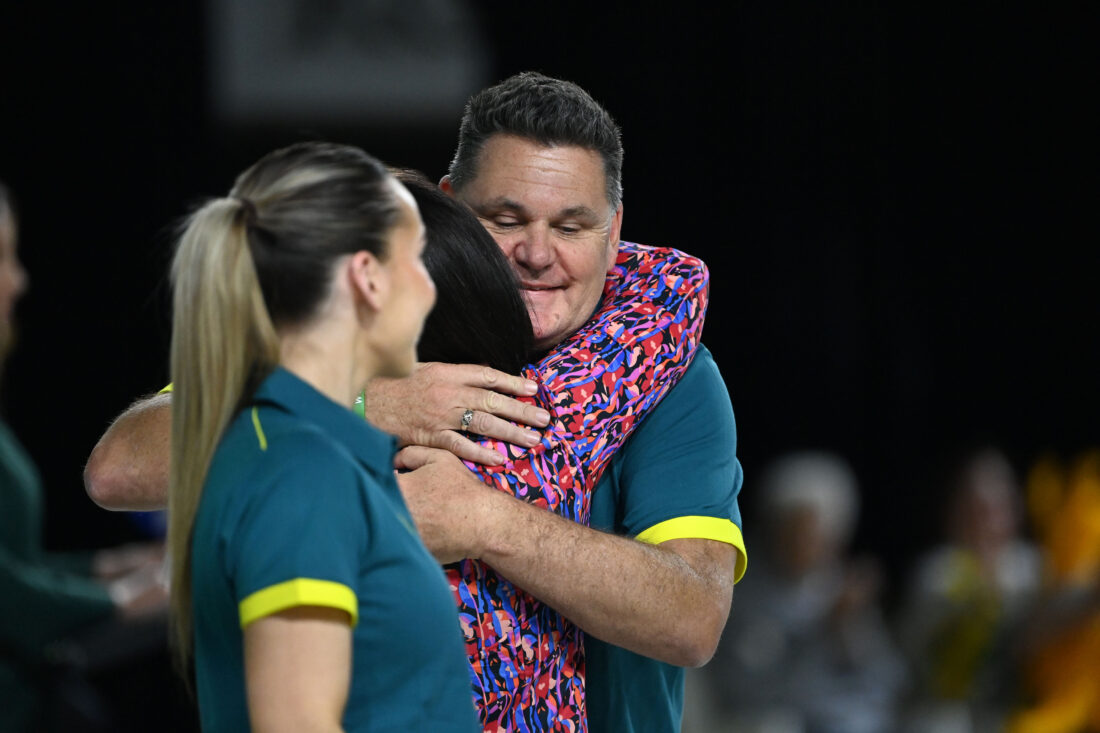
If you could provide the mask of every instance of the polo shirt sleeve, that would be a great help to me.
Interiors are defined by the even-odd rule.
[[[226,571],[234,581],[242,628],[260,618],[297,606],[324,606],[348,612],[353,627],[358,619],[357,579],[368,540],[364,506],[365,496],[351,456],[316,431],[299,431],[270,439],[265,449],[270,460],[265,460],[254,490],[239,513],[236,526],[226,536]]]
[[[691,368],[629,440],[614,460],[612,478],[618,489],[617,512],[622,530],[641,541],[657,544],[674,539],[702,538],[729,543],[738,550],[735,579],[739,581],[748,565],[737,499],[742,483],[742,469],[736,454],[736,425],[730,399],[723,380],[708,351],[701,348]]]

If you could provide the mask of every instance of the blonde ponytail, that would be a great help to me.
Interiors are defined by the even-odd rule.
[[[171,598],[176,656],[184,669],[191,656],[193,622],[191,588],[190,542],[203,485],[219,440],[240,405],[258,381],[279,362],[279,342],[262,295],[248,241],[245,204],[241,200],[228,198],[209,202],[192,217],[180,241],[172,266],[173,300],[173,326],[170,357],[173,392],[171,468],[169,490],[168,542],[171,561]]]
[[[381,163],[356,147],[309,141],[270,152],[238,177],[229,197],[209,202],[192,216],[180,240],[172,267],[173,327],[171,346],[171,379],[174,384],[168,542],[172,568],[171,591],[176,658],[185,673],[193,650],[190,543],[203,488],[218,443],[238,409],[279,361],[278,329],[297,327],[312,318],[329,291],[335,259],[362,250],[384,255],[388,236],[400,211],[388,174]]]

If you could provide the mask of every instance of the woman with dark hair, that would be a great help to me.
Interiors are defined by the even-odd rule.
[[[617,448],[688,367],[700,337],[707,300],[708,273],[702,262],[675,250],[623,243],[596,317],[535,364],[526,364],[532,354],[533,330],[514,275],[499,247],[472,213],[415,171],[399,171],[397,175],[416,199],[428,233],[425,261],[439,289],[439,300],[427,320],[418,350],[420,360],[487,364],[507,373],[520,372],[540,385],[531,401],[549,411],[553,419],[533,448],[482,440],[506,458],[500,466],[466,465],[488,485],[587,525],[592,491]],[[485,731],[585,730],[583,634],[575,624],[515,586],[481,561],[468,559],[446,567],[459,607],[475,701]]]
[[[442,191],[419,172],[401,169],[394,173],[418,202],[428,241],[422,258],[437,287],[437,301],[426,321],[417,350],[419,361],[464,364],[484,364],[510,374],[517,374],[529,363],[533,349],[533,329],[513,271],[496,244],[473,214],[463,205]]]
[[[192,648],[203,731],[404,730],[463,731],[477,730],[463,671],[457,620],[440,568],[420,541],[392,473],[394,441],[346,409],[371,377],[406,375],[415,363],[415,344],[435,293],[421,259],[425,231],[410,194],[376,160],[354,147],[304,142],[270,153],[242,174],[227,197],[210,201],[190,218],[173,262],[172,421],[169,529],[176,639],[185,663]]]

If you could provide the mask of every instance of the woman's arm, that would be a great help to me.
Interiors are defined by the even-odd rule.
[[[537,366],[543,384],[539,388],[543,400],[550,404],[554,422],[572,451],[584,462],[593,485],[611,458],[639,422],[681,378],[689,366],[700,341],[709,294],[709,273],[704,262],[677,250],[621,242],[616,263],[608,277],[600,310],[580,330],[549,353]],[[509,471],[507,464],[501,468],[489,467],[486,472]]]
[[[292,608],[254,621],[244,629],[245,672],[249,713],[253,731],[260,733],[304,733],[340,731],[351,678],[351,651],[352,647],[350,619],[346,612],[333,608],[306,606]]]

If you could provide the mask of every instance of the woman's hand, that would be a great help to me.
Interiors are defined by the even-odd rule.
[[[401,379],[375,378],[366,389],[365,412],[371,423],[381,429],[397,436],[402,445],[417,445],[447,450],[459,458],[484,465],[499,465],[504,459],[500,454],[469,439],[467,433],[493,438],[525,447],[533,447],[541,439],[538,433],[515,424],[544,428],[551,418],[545,410],[513,398],[534,395],[537,389],[536,382],[483,366],[427,363],[418,365],[411,376]],[[468,409],[472,412],[468,426],[463,431],[463,416]]]

